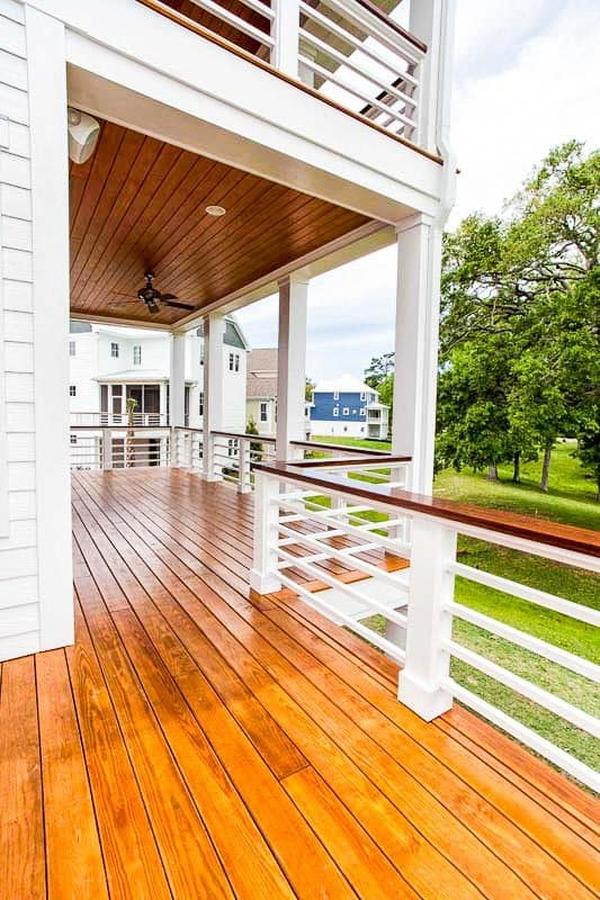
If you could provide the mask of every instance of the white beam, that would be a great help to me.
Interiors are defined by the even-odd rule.
[[[69,371],[67,349],[69,330],[69,287],[67,101],[66,83],[65,36],[62,23],[26,5],[25,18],[27,38],[31,157],[31,186],[33,231],[32,278],[33,282],[34,342],[35,470],[39,601],[40,607],[40,649],[45,650],[71,644],[74,638],[70,494],[69,412],[68,397]]]
[[[396,453],[407,452],[413,456],[409,488],[420,493],[431,494],[433,475],[439,320],[439,299],[442,231],[425,217],[418,215],[409,219],[398,231],[398,271],[395,340],[395,358],[394,401],[392,435],[392,451]]]
[[[169,422],[172,427],[184,425],[185,375],[185,345],[186,337],[184,333],[174,333],[171,338],[170,353]]]
[[[217,475],[214,465],[211,432],[215,430],[221,430],[223,426],[224,396],[224,361],[223,344],[225,328],[225,321],[223,317],[215,314],[206,317],[204,321],[204,404],[203,427],[203,476],[208,480],[214,479]]]
[[[278,459],[291,458],[290,441],[304,439],[304,413],[306,366],[306,342],[308,282],[290,276],[279,282],[278,364],[276,454]]]

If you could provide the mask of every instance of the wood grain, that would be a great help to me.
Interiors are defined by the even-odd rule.
[[[70,164],[71,308],[74,313],[99,316],[118,316],[146,321],[150,315],[136,296],[146,271],[153,270],[158,287],[199,308],[360,227],[369,220],[365,216],[141,134],[110,122],[103,122],[98,144],[90,160],[82,165]],[[173,324],[188,313],[164,306],[153,318],[153,322]],[[223,205],[228,212],[221,218],[212,218],[204,212],[207,205]],[[268,227],[276,210],[277,228]]]
[[[398,667],[352,634],[326,620],[288,590],[255,603],[247,596],[252,537],[253,498],[178,470],[133,470],[108,473],[76,472],[73,488],[74,564],[77,599],[76,646],[2,664],[0,676],[0,896],[14,898],[80,896],[109,897],[281,896],[316,897],[374,896],[592,898],[600,892],[599,801],[460,707],[433,723],[425,723],[395,699]],[[66,807],[70,832],[58,827]]]

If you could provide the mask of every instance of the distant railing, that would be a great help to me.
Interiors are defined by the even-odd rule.
[[[234,484],[240,493],[246,493],[254,489],[254,475],[251,468],[253,464],[275,460],[275,438],[266,436],[250,435],[240,432],[218,431],[212,431],[210,437],[210,477],[215,480],[221,480]]]
[[[373,126],[412,144],[419,145],[421,135],[425,133],[422,121],[424,110],[420,100],[427,46],[369,0],[244,0],[239,0],[233,12],[230,5],[212,0],[192,0],[194,6],[182,14],[173,0],[137,0],[186,28],[243,56],[255,64],[269,67],[283,77],[295,79],[308,91]]]
[[[93,412],[82,412],[70,412],[70,426],[127,426],[129,419],[129,414],[125,413]],[[133,412],[131,422],[135,427],[146,426],[167,426],[169,422],[167,414],[151,412]]]
[[[594,573],[600,573],[600,534],[523,516],[422,497],[401,489],[409,464],[391,456],[376,462],[320,461],[256,465],[256,512],[254,558],[250,584],[260,594],[272,593],[283,587],[291,589],[314,608],[361,635],[404,666],[400,676],[399,699],[428,721],[448,710],[456,698],[596,791],[600,790],[600,774],[565,748],[512,716],[489,698],[498,696],[494,690],[484,699],[456,669],[475,673],[567,723],[584,734],[600,739],[600,719],[561,694],[547,671],[543,686],[528,677],[536,668],[512,672],[508,659],[491,658],[489,648],[516,646],[541,659],[557,673],[566,670],[587,681],[590,698],[600,682],[600,666],[590,659],[555,644],[461,603],[455,595],[455,576],[498,591],[594,629],[600,628],[600,611],[457,561],[457,537],[464,536]],[[332,567],[350,563],[368,581],[344,583]],[[493,639],[491,644],[482,640],[469,644],[469,632],[455,627],[457,622]],[[309,582],[317,581],[330,590],[315,593]],[[376,615],[384,626],[375,630],[367,620]],[[397,563],[382,565],[382,552]],[[590,633],[590,646],[597,646],[597,637]],[[577,696],[586,697],[584,681]]]
[[[79,425],[70,427],[70,462],[72,470],[104,470],[150,466],[178,466],[199,470],[202,465],[202,433],[200,429],[146,425],[126,426],[116,424],[111,426]]]

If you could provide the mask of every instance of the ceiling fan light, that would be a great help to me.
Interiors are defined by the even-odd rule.
[[[215,217],[220,217],[226,215],[226,210],[224,207],[217,205],[210,205],[205,208],[205,212],[209,215]]]

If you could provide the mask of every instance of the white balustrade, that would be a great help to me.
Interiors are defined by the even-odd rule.
[[[456,518],[447,502],[442,513],[401,489],[409,464],[366,460],[341,462],[335,459],[262,466],[257,471],[255,546],[251,585],[259,594],[289,587],[311,607],[355,632],[404,666],[399,678],[399,699],[427,721],[449,710],[457,699],[598,792],[600,788],[600,774],[582,761],[464,685],[452,668],[454,659],[593,737],[600,738],[600,720],[553,691],[553,683],[541,686],[461,642],[452,628],[457,619],[578,675],[589,682],[590,697],[600,679],[600,667],[595,662],[460,603],[454,594],[457,576],[552,611],[596,629],[600,628],[600,611],[456,561],[457,538],[464,536],[600,574],[600,556],[596,554],[597,540],[590,532],[590,552],[574,550],[568,535],[549,526],[540,537],[543,526],[532,519],[530,529],[510,530],[480,509],[465,518],[464,507],[456,506]],[[410,564],[399,572],[382,565],[383,553],[405,558]],[[385,636],[365,624],[365,619],[376,614],[386,621]],[[345,583],[334,569],[340,566],[353,571],[352,583]],[[324,589],[314,591],[315,581]]]
[[[428,123],[423,121],[426,110],[421,108],[422,80],[429,75],[426,70],[427,47],[420,40],[397,24],[392,17],[378,11],[363,0],[322,0],[317,4],[303,0],[238,0],[234,12],[227,3],[214,0],[191,0],[195,7],[207,16],[194,17],[178,12],[175,18],[216,33],[221,40],[219,29],[212,26],[215,20],[227,25],[227,42],[290,77],[300,80],[332,102],[376,126],[418,145],[420,132],[425,133]],[[139,0],[160,13],[160,5],[153,0]]]

